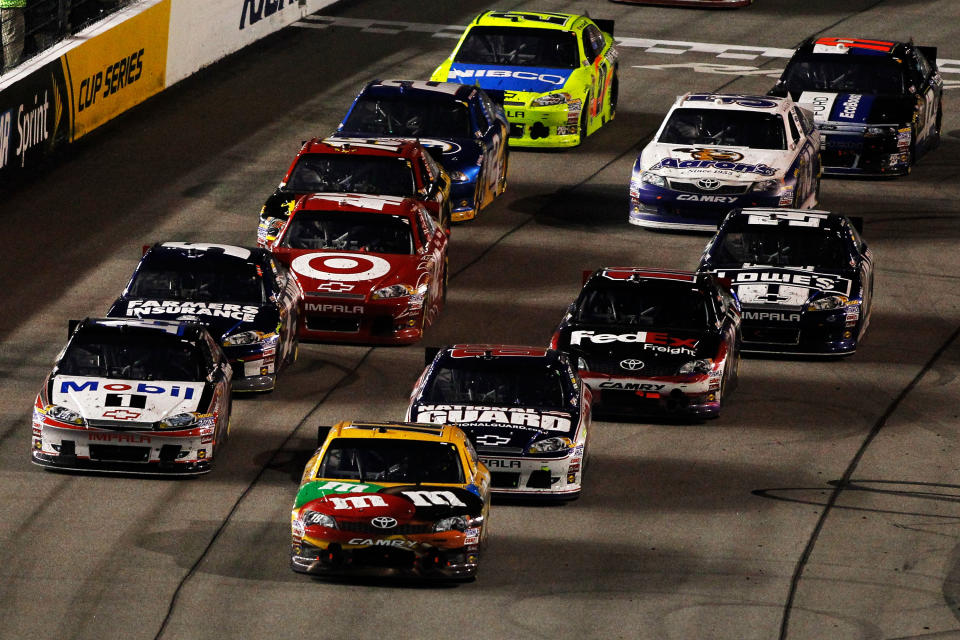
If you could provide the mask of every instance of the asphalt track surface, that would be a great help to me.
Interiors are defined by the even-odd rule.
[[[163,239],[252,244],[257,212],[304,138],[332,130],[363,82],[374,77],[426,78],[455,42],[422,25],[461,25],[486,5],[481,2],[399,2],[373,0],[338,4],[324,12],[336,18],[292,27],[216,65],[97,131],[49,173],[2,196],[2,219],[7,230],[0,301],[0,638],[429,638],[473,636],[495,638],[960,639],[960,465],[957,460],[960,353],[960,118],[956,87],[946,91],[943,142],[909,177],[893,180],[824,180],[821,207],[865,217],[865,237],[877,254],[875,305],[868,338],[856,356],[840,361],[745,359],[740,387],[719,419],[698,425],[596,422],[584,495],[566,506],[493,505],[491,542],[476,581],[451,588],[387,582],[322,581],[295,574],[288,568],[289,512],[303,463],[314,444],[315,426],[349,418],[399,419],[422,363],[423,349],[306,345],[274,394],[235,402],[232,438],[212,474],[192,481],[50,473],[29,464],[30,404],[65,337],[68,319],[103,313],[138,261],[141,245]],[[648,232],[626,224],[627,183],[632,162],[677,94],[690,90],[766,91],[784,60],[771,55],[733,57],[681,46],[682,54],[621,47],[621,101],[617,118],[573,152],[513,152],[507,193],[477,220],[453,229],[449,304],[423,344],[469,341],[544,344],[579,285],[582,271],[606,264],[693,268],[707,238],[701,235]],[[939,46],[941,59],[960,59],[960,5],[954,0],[760,0],[751,8],[720,12],[544,0],[500,3],[499,8],[570,10],[616,19],[617,36],[790,49],[812,33],[908,39]]]

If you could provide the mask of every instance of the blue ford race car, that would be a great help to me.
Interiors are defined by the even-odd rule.
[[[496,103],[479,87],[444,82],[395,80],[379,80],[368,83],[357,97],[333,138],[364,138],[417,139],[443,167],[452,179],[450,191],[452,222],[472,219],[506,189],[508,161],[507,135],[509,126],[501,106]]]

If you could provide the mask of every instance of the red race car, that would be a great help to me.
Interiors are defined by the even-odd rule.
[[[307,194],[321,192],[357,193],[415,198],[422,202],[448,234],[451,215],[450,191],[452,181],[448,174],[420,142],[412,140],[385,140],[350,138],[313,138],[303,144],[280,183],[261,208],[257,238],[258,246],[264,246],[274,239],[299,198]]]
[[[446,296],[448,238],[423,204],[411,198],[354,194],[318,193],[301,198],[277,236],[267,246],[295,275],[304,292],[299,335],[302,340],[364,344],[409,344],[418,341],[442,308]]]

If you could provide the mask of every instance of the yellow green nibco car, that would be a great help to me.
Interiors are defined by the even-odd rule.
[[[503,104],[510,125],[509,144],[515,147],[575,147],[615,115],[618,92],[617,54],[613,38],[613,21],[591,19],[581,15],[516,11],[488,11],[474,19],[461,37],[454,51],[434,72],[430,79],[478,85],[492,95],[503,94]]]

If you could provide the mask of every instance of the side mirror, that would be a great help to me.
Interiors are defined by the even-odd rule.
[[[318,426],[317,437],[317,446],[320,447],[323,445],[326,440],[329,433],[333,426],[322,425]]]

